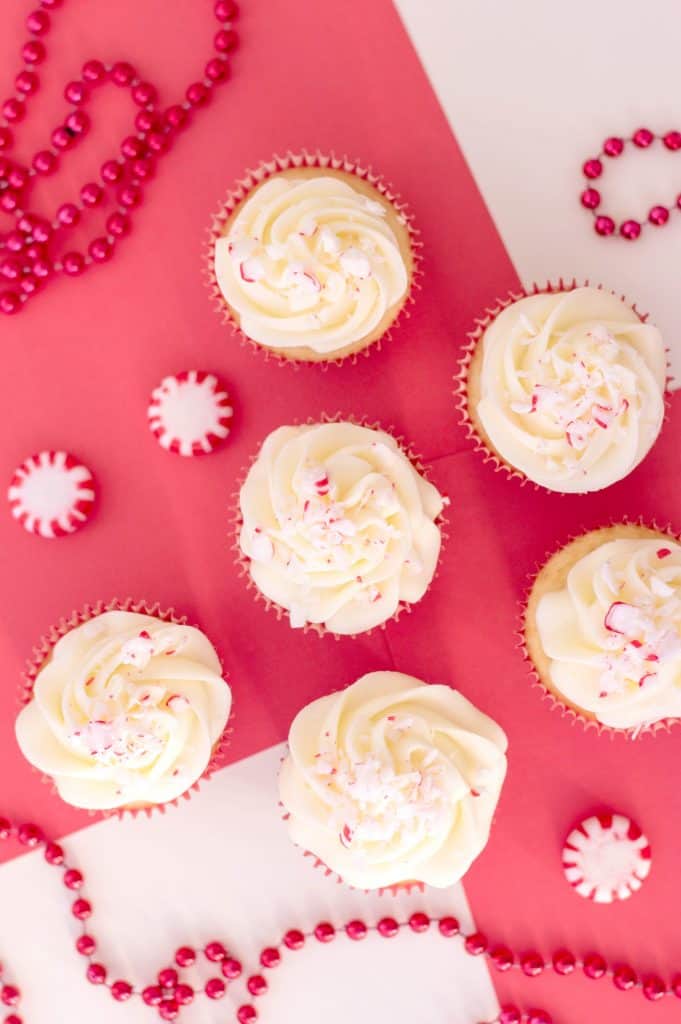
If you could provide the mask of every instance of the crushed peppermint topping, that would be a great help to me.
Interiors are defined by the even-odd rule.
[[[145,669],[156,652],[153,640],[147,631],[141,631],[139,635],[123,644],[121,651],[121,663],[134,666],[138,670]]]

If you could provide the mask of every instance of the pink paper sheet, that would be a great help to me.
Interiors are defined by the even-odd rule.
[[[283,739],[292,716],[307,701],[377,667],[391,666],[456,685],[506,728],[510,737],[510,773],[490,845],[465,882],[477,921],[495,936],[547,952],[562,941],[585,953],[592,947],[670,974],[676,949],[678,894],[675,847],[681,837],[674,751],[681,733],[632,744],[589,735],[550,712],[530,686],[513,634],[525,576],[548,549],[575,530],[627,514],[681,520],[677,474],[678,407],[653,455],[628,481],[592,498],[559,498],[508,482],[473,454],[455,415],[451,381],[463,335],[484,306],[517,284],[516,274],[389,0],[326,5],[309,0],[245,0],[238,27],[244,43],[234,60],[234,75],[163,163],[128,239],[111,265],[80,280],[56,283],[22,315],[1,322],[4,369],[0,390],[5,428],[0,439],[0,472],[6,480],[23,457],[44,447],[67,448],[82,458],[97,476],[102,499],[94,520],[77,536],[49,543],[29,535],[1,514],[0,661],[0,772],[3,810],[39,821],[55,834],[67,834],[91,820],[60,803],[21,759],[13,739],[13,724],[22,662],[46,626],[89,600],[132,595],[175,607],[197,621],[217,644],[233,681],[237,723],[229,758],[237,759]],[[295,632],[253,600],[234,570],[229,522],[234,490],[245,463],[271,428],[323,412],[368,416],[406,436],[428,461],[434,481],[451,496],[450,528],[439,577],[422,604],[384,632],[338,641]],[[284,369],[239,345],[212,312],[200,273],[203,234],[219,198],[245,168],[284,149],[306,147],[358,156],[386,176],[410,204],[424,241],[424,279],[412,315],[380,353],[338,370]],[[41,145],[62,111],[61,87],[88,57],[131,60],[173,101],[207,57],[214,27],[207,4],[177,0],[173,21],[163,0],[98,0],[96,21],[86,0],[72,0],[55,21],[44,80],[51,87],[22,132],[31,153]],[[560,847],[574,819],[602,804],[636,815],[654,845],[653,872],[642,893],[628,904],[598,909],[571,894],[560,872]],[[235,396],[235,430],[228,446],[208,458],[186,460],[163,453],[145,425],[148,394],[164,375],[193,367],[219,371]],[[521,980],[501,979],[500,994],[553,1008],[558,1020],[643,1020],[640,995],[619,996],[608,982]],[[132,104],[101,99],[108,120],[47,189],[55,203],[69,199],[124,135]],[[14,69],[25,4],[5,13],[0,65]],[[649,1011],[661,1022],[673,1020],[673,999]]]

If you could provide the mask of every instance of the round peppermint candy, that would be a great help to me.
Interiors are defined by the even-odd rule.
[[[624,815],[612,813],[593,816],[585,819],[568,835],[562,854],[562,861],[566,879],[578,894],[597,903],[610,903],[616,900],[625,900],[640,888],[651,869],[651,849],[647,838],[633,821]]]
[[[8,492],[8,497],[12,514],[27,531],[46,538],[56,538],[75,532],[86,523],[91,514],[95,498],[95,486],[91,472],[73,456],[63,451],[43,451],[27,459],[17,468],[12,478]]]
[[[171,452],[185,456],[208,454],[215,450],[229,435],[233,409],[229,402],[228,392],[215,375],[193,370],[166,377],[152,393],[152,400],[148,410],[149,426],[161,446]]]

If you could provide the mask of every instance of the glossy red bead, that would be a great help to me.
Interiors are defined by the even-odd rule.
[[[468,953],[472,955],[481,955],[485,953],[487,949],[487,939],[485,935],[479,931],[466,937],[465,942],[465,948]]]
[[[681,132],[677,131],[670,131],[664,135],[663,142],[666,148],[672,151],[676,151],[681,149]]]
[[[174,1021],[179,1016],[180,1010],[178,1003],[174,998],[168,998],[162,1000],[158,1005],[158,1013],[160,1018],[165,1021]]]
[[[256,1020],[258,1015],[256,1009],[252,1005],[244,1004],[237,1009],[237,1019],[240,1024],[251,1024]]]
[[[281,963],[281,952],[275,947],[267,947],[262,950],[260,957],[260,962],[263,967],[267,969],[271,969],[277,966]]]
[[[195,994],[194,989],[187,984],[183,983],[177,985],[174,991],[174,997],[176,1002],[180,1005],[189,1005],[194,1000]]]
[[[601,195],[599,191],[594,188],[586,188],[581,194],[580,199],[583,206],[588,209],[593,209],[597,208],[601,201]]]
[[[399,924],[393,917],[385,917],[378,920],[377,929],[378,933],[383,937],[388,938],[396,936],[399,932]]]
[[[137,112],[135,119],[135,127],[138,132],[145,133],[154,130],[158,130],[161,126],[161,121],[157,112],[144,109]]]
[[[651,208],[648,215],[649,222],[655,226],[662,226],[666,224],[670,214],[669,209],[661,205],[656,205]]]
[[[637,220],[630,219],[623,222],[620,227],[620,233],[626,240],[635,240],[640,236],[641,230],[641,225]]]
[[[14,1006],[18,1004],[21,996],[20,990],[15,985],[5,984],[0,989],[0,1001],[7,1006]]]
[[[671,981],[670,988],[671,992],[678,998],[681,999],[681,973],[676,973],[673,977]]]
[[[32,232],[33,237],[37,243],[44,243],[48,241],[52,235],[52,225],[46,220],[38,217],[34,222]],[[56,844],[47,844],[50,845],[58,845]]]
[[[118,190],[117,196],[118,200],[122,206],[129,208],[134,208],[139,205],[142,199],[142,190],[137,186],[131,185],[127,185]]]
[[[591,158],[584,163],[582,169],[585,176],[590,179],[596,179],[602,174],[603,168],[601,161],[597,158]]]
[[[209,90],[205,84],[201,82],[195,82],[190,85],[186,91],[186,98],[190,105],[194,107],[204,106],[208,101],[209,97]]]
[[[32,274],[42,280],[50,276],[52,271],[52,265],[49,259],[43,256],[40,256],[33,260],[31,267]]]
[[[520,965],[524,974],[529,977],[533,977],[541,974],[545,967],[545,963],[542,957],[535,951],[531,951],[520,956]]]
[[[132,985],[126,981],[122,980],[116,980],[111,986],[111,994],[114,999],[119,1002],[124,1002],[131,998],[133,991]]]
[[[521,1024],[522,1020],[522,1015],[519,1009],[513,1005],[508,1004],[503,1006],[499,1017],[499,1024]]]
[[[507,946],[501,945],[492,948],[489,953],[490,959],[499,972],[504,972],[508,970],[513,966],[514,960],[514,956],[512,952]]]
[[[15,192],[5,191],[0,196],[0,208],[7,213],[12,213],[19,208],[19,197]]]
[[[328,922],[321,922],[314,928],[314,935],[317,940],[324,943],[327,943],[334,939],[336,933],[333,925]]]
[[[38,40],[31,40],[26,43],[22,49],[22,56],[25,63],[29,65],[39,65],[46,59],[46,48],[42,42]]]
[[[583,971],[586,977],[593,980],[597,980],[603,977],[607,971],[607,964],[604,958],[600,954],[590,953],[584,959]]]
[[[131,94],[134,102],[140,106],[145,107],[156,102],[157,96],[157,90],[150,82],[139,82],[132,90]]]
[[[600,235],[605,236],[611,235],[615,229],[615,222],[611,217],[603,215],[596,217],[594,224],[596,232]]]
[[[552,1024],[552,1018],[546,1011],[538,1009],[530,1009],[527,1014],[526,1024]]]
[[[247,989],[252,996],[258,997],[266,993],[268,986],[265,978],[261,975],[253,975],[247,979]]]
[[[67,84],[64,91],[64,96],[66,101],[74,105],[78,105],[86,101],[89,96],[89,91],[86,84],[81,81],[72,81]]]
[[[552,962],[553,968],[557,974],[564,976],[573,973],[576,967],[576,958],[570,951],[563,949],[558,951],[553,955]]]
[[[238,46],[238,34],[233,30],[223,30],[218,31],[214,38],[214,47],[217,52],[224,53],[232,52]]]
[[[0,275],[8,280],[14,281],[21,277],[23,270],[23,263],[15,257],[11,256],[0,257]]]
[[[222,962],[227,956],[227,952],[223,944],[216,941],[208,943],[204,949],[204,953],[207,959],[212,962]]]
[[[79,920],[87,920],[92,914],[92,906],[89,901],[83,898],[79,898],[72,904],[72,914]],[[66,264],[67,256],[64,259],[64,264]]]
[[[655,137],[653,132],[646,128],[641,128],[634,133],[632,140],[637,147],[646,148],[651,145]]]
[[[64,853],[63,849],[58,843],[51,842],[46,845],[44,855],[47,862],[52,865],[57,866],[63,864],[64,858]]]
[[[171,146],[171,139],[170,135],[155,131],[151,131],[147,135],[146,141],[150,151],[156,154],[161,154],[166,152]]]
[[[5,840],[9,838],[12,833],[12,827],[11,823],[8,819],[4,817],[0,817],[0,840]]]
[[[163,1001],[163,991],[159,985],[151,985],[144,988],[141,994],[143,1002],[147,1005],[152,1006],[157,1006]]]
[[[83,66],[81,73],[84,80],[91,84],[98,84],[105,80],[107,76],[105,65],[100,60],[88,60]]]
[[[460,931],[460,926],[458,921],[455,917],[449,916],[444,916],[438,923],[438,928],[441,935],[448,938],[458,935]]]
[[[26,113],[26,109],[24,101],[13,97],[5,101],[2,107],[2,113],[6,120],[11,123],[20,123],[24,118]]]
[[[603,152],[609,157],[613,158],[619,156],[622,152],[624,148],[624,140],[619,137],[608,137],[603,144]]]
[[[60,8],[65,0],[40,0],[41,6],[48,10]]]
[[[163,968],[158,974],[157,977],[158,984],[164,989],[174,989],[178,983],[178,973],[173,967]]]
[[[15,85],[17,90],[27,96],[35,94],[39,88],[40,82],[38,75],[34,72],[23,70],[15,77]]]
[[[66,127],[62,126],[53,131],[51,137],[51,141],[55,148],[63,151],[71,147],[74,142],[74,136]]]
[[[97,263],[104,263],[111,259],[113,252],[113,248],[106,237],[97,237],[88,245],[88,252],[93,261]]]
[[[28,171],[20,167],[13,167],[9,173],[8,180],[10,187],[20,192],[27,184],[29,180],[29,176]]]
[[[217,82],[223,81],[229,76],[230,70],[229,65],[226,61],[219,58],[213,58],[206,64],[204,69],[205,75],[210,81]]]
[[[112,68],[110,75],[113,82],[117,85],[122,87],[127,86],[134,80],[136,73],[132,65],[126,62],[117,62]]]
[[[87,934],[79,935],[75,945],[78,953],[84,956],[90,956],[96,951],[96,940],[91,936]]]
[[[30,13],[26,19],[26,26],[29,32],[35,35],[42,35],[49,31],[50,25],[50,17],[44,10],[37,10]]]
[[[86,973],[87,980],[94,985],[100,985],[106,983],[107,971],[103,964],[95,963],[91,963],[88,967]]]
[[[104,163],[100,169],[100,175],[103,181],[107,184],[112,184],[118,182],[122,177],[124,173],[123,167],[115,160],[109,160]]]
[[[67,116],[65,123],[67,130],[73,132],[78,135],[84,135],[89,129],[91,124],[89,116],[83,110],[76,110]]]
[[[667,989],[662,979],[655,975],[650,975],[642,978],[642,987],[643,995],[650,1001],[656,1001],[662,998],[666,995]]]
[[[303,932],[297,929],[290,929],[285,934],[283,938],[283,943],[289,950],[299,950],[304,946],[305,938]]]
[[[411,930],[418,933],[426,931],[430,925],[430,918],[425,913],[417,912],[409,916],[408,925]]]
[[[82,873],[76,869],[67,869],[64,874],[63,879],[64,885],[71,890],[79,890],[84,885],[84,879]]]
[[[366,937],[368,930],[366,924],[361,920],[355,919],[347,923],[345,929],[346,933],[351,940],[356,941],[362,940]]]
[[[133,176],[143,182],[149,180],[154,176],[156,169],[156,163],[153,157],[145,157],[133,161],[130,166],[131,170]]]
[[[66,227],[74,226],[80,219],[81,214],[79,209],[74,203],[66,203],[59,207],[57,211],[56,217],[59,223]]]
[[[196,961],[196,952],[192,947],[186,946],[178,948],[175,953],[175,962],[179,967],[184,968],[192,966]]]
[[[33,273],[24,274],[19,283],[19,286],[24,296],[30,297],[36,293],[42,285],[42,279],[38,276],[37,276]]]
[[[104,191],[101,186],[93,182],[91,182],[84,185],[81,189],[80,194],[80,198],[83,204],[88,207],[93,207],[100,204],[104,197]]]
[[[173,105],[168,108],[163,115],[165,123],[175,130],[179,130],[186,125],[188,118],[188,113],[181,105]]]
[[[628,965],[622,964],[616,966],[613,972],[613,983],[617,989],[624,991],[631,989],[636,985],[638,979],[635,971]]]
[[[141,140],[133,136],[128,136],[121,142],[121,154],[127,159],[135,159],[144,155],[146,151],[146,144]]]
[[[0,125],[0,151],[7,149],[13,144],[13,135],[9,128]]]
[[[206,982],[205,989],[205,994],[209,999],[216,1000],[223,998],[226,992],[226,986],[224,981],[219,978],[211,978]]]
[[[14,230],[5,237],[5,246],[9,251],[16,252],[20,252],[25,248],[26,242],[25,236],[17,230]]]
[[[32,164],[35,171],[39,174],[44,175],[48,175],[54,172],[58,165],[58,158],[50,151],[44,150],[37,152],[33,159]]]
[[[24,1024],[23,1019],[16,1014],[13,1013],[8,1015],[8,1016],[4,1018],[4,1024]]]
[[[214,13],[217,20],[224,22],[232,19],[238,14],[238,6],[231,0],[216,0],[214,8]]]
[[[221,963],[221,973],[229,980],[235,980],[241,976],[243,969],[240,961],[232,957],[228,957]]]
[[[30,823],[19,825],[17,836],[19,842],[23,845],[34,847],[40,844],[44,839],[43,832],[37,825]]]
[[[13,291],[5,291],[0,293],[0,312],[6,315],[13,315],[19,312],[21,308],[21,299],[18,293]]]

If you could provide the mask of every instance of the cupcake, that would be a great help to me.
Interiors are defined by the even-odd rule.
[[[589,532],[572,541],[550,558],[538,574],[531,590],[525,616],[525,647],[541,683],[561,705],[572,710],[580,719],[616,730],[639,731],[681,717],[681,546],[672,536],[640,525],[621,524]]]
[[[321,158],[306,157],[308,162],[285,160],[261,167],[238,192],[231,195],[214,221],[210,274],[215,294],[228,318],[251,341],[285,359],[316,362],[333,361],[358,353],[386,334],[409,298],[415,263],[412,230],[401,207],[396,206],[386,187],[349,163],[337,160],[338,166],[320,166]]]
[[[220,742],[230,713],[231,691],[223,676],[218,654],[203,633],[193,627],[130,611],[112,610],[95,615],[63,632],[37,669],[27,701],[16,721],[17,742],[26,759],[53,782],[62,800],[76,807],[100,811],[147,808],[172,802],[188,791],[205,773]]]
[[[403,604],[413,604],[422,598],[434,575],[442,541],[438,523],[445,501],[431,483],[424,479],[397,442],[386,432],[349,422],[336,421],[277,428],[266,438],[241,488],[239,548],[250,579],[266,599],[288,614],[292,628],[310,625],[340,635],[352,635],[368,631],[392,618]]]
[[[362,677],[343,691],[314,701],[297,715],[289,733],[289,751],[282,765],[279,782],[280,799],[288,815],[287,824],[292,841],[318,858],[350,886],[370,890],[416,881],[442,888],[456,884],[485,846],[506,772],[506,738],[501,728],[456,691],[444,685],[426,683],[398,672],[373,672]]]
[[[474,337],[462,365],[460,380],[462,411],[471,433],[498,463],[548,490],[566,493],[583,493],[603,489],[628,475],[645,457],[659,434],[663,420],[666,379],[666,355],[660,333],[617,296],[599,288],[577,287],[567,290],[540,292],[507,304]]]

